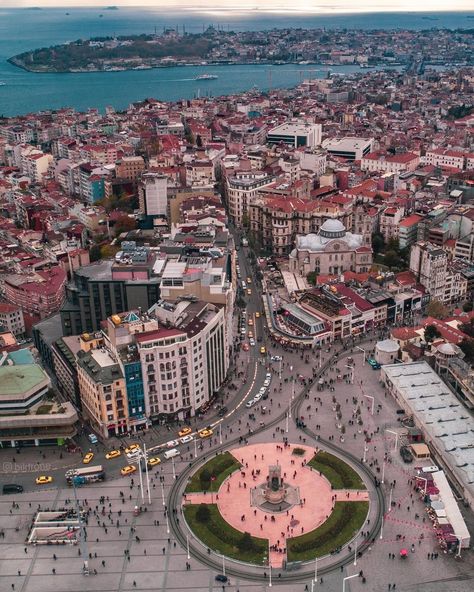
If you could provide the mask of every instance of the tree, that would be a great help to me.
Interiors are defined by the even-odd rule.
[[[197,134],[196,139],[196,146],[199,148],[201,148],[203,144],[202,139],[200,135],[201,134]]]
[[[317,273],[314,271],[312,271],[307,274],[306,278],[309,284],[316,285]]]
[[[378,254],[380,252],[384,250],[385,245],[385,241],[383,235],[379,233],[373,233],[372,236],[372,246],[374,253],[374,254]]]
[[[237,545],[240,551],[242,552],[247,551],[251,551],[254,547],[253,541],[251,536],[248,532],[244,532],[244,533],[241,538],[238,542]]]
[[[465,338],[459,345],[460,348],[465,355],[464,361],[470,365],[474,365],[474,339],[470,338]]]
[[[397,267],[399,266],[401,261],[396,251],[392,250],[388,250],[385,254],[383,261],[384,261],[384,264],[390,268]]]
[[[468,323],[464,323],[459,326],[459,328],[463,333],[467,334],[470,338],[474,338],[474,318],[473,316]]]
[[[430,301],[427,307],[427,315],[434,318],[439,319],[445,319],[448,315],[448,311],[447,307],[438,300],[434,299]]]
[[[114,227],[115,235],[117,236],[124,232],[129,232],[136,228],[136,220],[130,216],[124,215],[118,218],[116,222]]]
[[[462,308],[464,312],[470,312],[473,310],[474,306],[472,302],[470,301],[468,301],[463,304]]]
[[[197,521],[202,523],[206,523],[209,521],[210,517],[210,511],[207,505],[205,504],[200,504],[196,512],[196,519]]]
[[[101,256],[101,252],[100,247],[99,245],[92,245],[89,250],[89,254],[90,260],[91,263],[100,260]]]
[[[104,245],[100,247],[100,251],[101,257],[102,258],[106,259],[114,257],[119,250],[119,246],[108,245]]]
[[[441,334],[436,327],[436,326],[432,325],[428,325],[425,327],[424,334],[424,338],[427,343],[429,343],[433,342],[436,338],[441,337]]]
[[[208,469],[204,468],[201,472],[199,476],[200,483],[203,490],[205,490],[209,489],[211,480],[211,475]]]

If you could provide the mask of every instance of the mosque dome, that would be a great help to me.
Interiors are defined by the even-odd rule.
[[[346,234],[346,230],[344,226],[341,221],[333,219],[328,219],[322,225],[319,232],[320,236],[324,237],[328,239],[344,238]]]

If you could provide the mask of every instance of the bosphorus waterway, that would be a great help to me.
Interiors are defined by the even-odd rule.
[[[76,9],[57,8],[41,10],[0,9],[0,84],[0,115],[11,116],[29,112],[68,106],[81,110],[93,107],[103,110],[108,104],[123,110],[131,102],[153,97],[163,100],[176,100],[208,95],[216,96],[244,91],[254,86],[262,90],[270,88],[295,86],[304,78],[321,78],[327,76],[327,66],[287,64],[279,66],[250,65],[159,68],[139,71],[53,74],[40,74],[24,71],[6,62],[9,57],[27,50],[90,37],[147,33],[167,27],[185,26],[187,31],[196,32],[211,23],[238,31],[246,29],[261,30],[279,27],[374,28],[397,28],[418,29],[436,27],[474,27],[474,21],[466,18],[474,13],[404,14],[368,14],[327,16],[278,14],[249,12],[236,15],[224,14],[211,17],[195,12],[174,12],[143,9],[122,9],[115,11],[100,9]],[[345,74],[359,70],[358,66],[330,66],[332,72]],[[195,81],[196,76],[204,73],[216,74],[219,78],[209,81]]]

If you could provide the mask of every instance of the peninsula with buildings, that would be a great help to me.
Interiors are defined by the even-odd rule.
[[[423,69],[424,65],[468,65],[473,63],[474,57],[472,40],[474,30],[463,30],[431,29],[422,31],[392,30],[367,31],[363,30],[287,29],[280,30],[235,32],[222,30],[211,26],[199,34],[187,33],[183,25],[182,29],[165,29],[160,33],[96,38],[85,40],[80,39],[69,43],[28,51],[11,57],[8,62],[32,72],[44,73],[116,71],[176,66],[251,64],[296,64],[357,65],[363,67],[400,65],[412,69]]]

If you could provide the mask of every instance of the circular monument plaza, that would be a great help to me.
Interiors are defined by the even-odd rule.
[[[350,543],[365,523],[369,508],[369,495],[361,476],[340,457],[326,451],[306,445],[271,442],[238,447],[214,456],[191,472],[182,495],[183,514],[186,522],[194,537],[202,542],[210,551],[247,563],[279,569],[294,562],[307,561],[337,553],[341,547]]]

